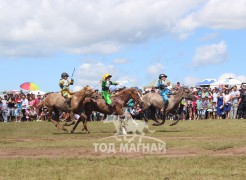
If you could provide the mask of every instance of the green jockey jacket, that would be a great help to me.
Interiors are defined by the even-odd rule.
[[[111,104],[112,102],[110,98],[111,98],[111,94],[109,93],[109,89],[110,85],[117,85],[117,82],[108,81],[104,80],[103,82],[102,80],[102,96],[105,100],[107,104]]]

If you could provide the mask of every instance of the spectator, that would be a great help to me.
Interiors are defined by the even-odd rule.
[[[177,82],[177,84],[175,88],[178,89],[182,87],[180,84],[180,82]]]
[[[188,119],[191,120],[192,118],[192,113],[193,115],[192,110],[192,104],[191,100],[188,100],[187,103],[187,112],[186,110],[188,117]]]
[[[226,89],[225,92],[223,100],[224,100],[224,108],[226,119],[229,119],[230,117],[231,104],[230,100],[231,98],[229,97],[231,97],[229,93],[229,89]]]
[[[203,98],[202,99],[202,119],[206,119],[207,107],[207,97]]]
[[[127,103],[128,108],[127,108],[129,113],[131,113],[132,110],[135,104],[135,101],[132,99],[130,99]]]
[[[198,97],[197,103],[196,101],[197,107],[197,119],[198,121],[201,117],[202,119],[202,113],[203,109],[202,104],[202,98],[200,94]]]
[[[193,94],[195,97],[195,98],[192,102],[192,112],[193,116],[192,114],[194,120],[195,119],[197,118],[197,103],[196,105],[199,96],[198,96],[196,88],[193,92]]]
[[[32,120],[36,120],[37,118],[37,114],[36,110],[34,106],[30,106],[30,110],[29,119]]]
[[[2,97],[0,97],[0,121],[3,121],[2,114],[2,104],[3,106],[2,101]]]
[[[23,115],[22,112],[22,105],[21,100],[18,100],[17,104],[15,106],[15,112],[16,122],[21,122],[21,119]]]
[[[219,90],[219,93],[217,97],[217,113],[218,119],[222,119],[223,118],[225,113],[224,112],[224,102],[223,98],[224,98],[222,89],[220,92]]]
[[[217,106],[216,102],[213,102],[212,110],[213,114],[213,119],[217,119]]]
[[[200,95],[202,94],[202,91],[200,86],[198,86],[197,88],[196,86],[197,92],[197,94]]]
[[[141,109],[139,105],[134,105],[133,110],[132,108],[131,114],[134,119],[141,119],[140,113],[141,111]]]
[[[207,88],[203,88],[201,93],[202,97],[203,98],[208,97],[210,95]]]
[[[15,101],[13,96],[10,96],[8,101],[7,102],[7,106],[8,110],[7,115],[8,113],[8,120],[12,121],[12,120],[14,117],[14,111]]]
[[[233,86],[233,88],[230,94],[231,105],[230,118],[231,119],[236,119],[237,112],[239,104],[240,93],[237,89],[237,86]]]
[[[20,99],[20,98],[19,94],[15,94],[15,104],[17,104]]]
[[[213,91],[212,98],[213,96],[213,103],[214,101],[217,105],[217,97],[219,93],[218,88],[215,88]]]
[[[44,120],[45,121],[49,119],[49,113],[47,108],[43,108],[41,114],[38,118],[38,120]]]
[[[7,95],[4,95],[4,99],[2,99],[2,116],[4,120],[4,122],[8,122],[8,115],[7,100]]]
[[[25,113],[28,106],[28,101],[25,94],[22,94],[21,96],[22,110],[23,117],[22,118],[23,121],[27,120],[26,117],[26,113]]]
[[[212,119],[213,117],[213,105],[212,98],[210,95],[208,98],[207,105],[208,119]]]
[[[239,102],[240,106],[239,107],[239,118],[241,119],[246,118],[246,85],[243,85],[242,89],[241,90]]]
[[[37,113],[39,113],[39,112],[38,106],[41,101],[41,96],[42,95],[38,94],[34,101],[33,105],[35,108]],[[40,115],[41,114],[39,114],[39,115]]]

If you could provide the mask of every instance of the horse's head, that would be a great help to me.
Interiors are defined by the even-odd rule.
[[[94,89],[87,85],[85,88],[85,97],[90,97],[96,99],[98,98],[98,94],[94,91]]]
[[[191,99],[193,102],[196,98],[193,94],[188,87],[184,86],[183,88],[182,86],[183,94],[183,98],[187,99]]]
[[[138,91],[134,88],[131,88],[129,89],[130,91],[131,98],[142,106],[144,103],[144,102],[141,96]]]

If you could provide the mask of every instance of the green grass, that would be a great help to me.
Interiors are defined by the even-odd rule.
[[[94,149],[93,143],[102,138],[114,135],[115,131],[113,124],[109,123],[95,122],[89,122],[88,125],[91,134],[87,134],[80,132],[80,125],[75,134],[64,133],[60,131],[50,122],[8,123],[0,123],[0,179],[166,179],[245,179],[246,175],[246,154],[234,155],[227,156],[222,154],[214,156],[213,153],[228,151],[239,148],[246,148],[246,120],[201,120],[199,121],[182,121],[176,126],[172,127],[168,126],[169,122],[163,126],[159,127],[150,126],[150,129],[155,130],[155,133],[147,133],[146,135],[160,139],[166,142],[167,146],[167,153],[177,152],[174,156],[156,155],[138,155],[134,156],[116,155],[96,155],[91,153],[75,156],[67,156],[67,154],[42,156],[42,152],[50,150],[63,150],[76,149],[87,150],[92,153]],[[34,151],[40,152],[40,156],[18,156],[19,151],[26,152]],[[179,152],[186,152],[191,149],[197,153],[195,156],[180,156]],[[13,156],[4,157],[1,153],[15,151]]]
[[[149,157],[145,157],[140,159],[132,159],[121,157],[117,157],[100,158],[88,158],[78,159],[74,158],[46,159],[40,159],[36,160],[30,159],[2,160],[0,167],[1,174],[0,179],[7,179],[162,179],[166,178],[175,179],[245,179],[246,174],[245,170],[246,166],[246,157],[213,157],[205,156],[189,158],[188,157],[180,158]]]

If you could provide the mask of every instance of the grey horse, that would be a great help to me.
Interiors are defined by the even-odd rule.
[[[152,119],[155,121],[157,121],[152,125],[157,126],[161,125],[165,123],[166,116],[170,113],[176,113],[176,109],[177,110],[180,103],[183,98],[195,100],[195,97],[190,90],[186,87],[181,87],[177,92],[169,97],[167,106],[166,106],[164,111],[162,113],[162,122],[160,122],[154,118]],[[145,95],[142,98],[144,102],[143,107],[144,114],[146,114],[146,111],[151,110],[152,114],[151,112],[152,116],[154,111],[155,113],[156,109],[162,110],[163,100],[159,93],[149,93]],[[178,124],[179,118],[169,125],[171,126]],[[145,121],[148,122],[148,120],[145,115]]]

